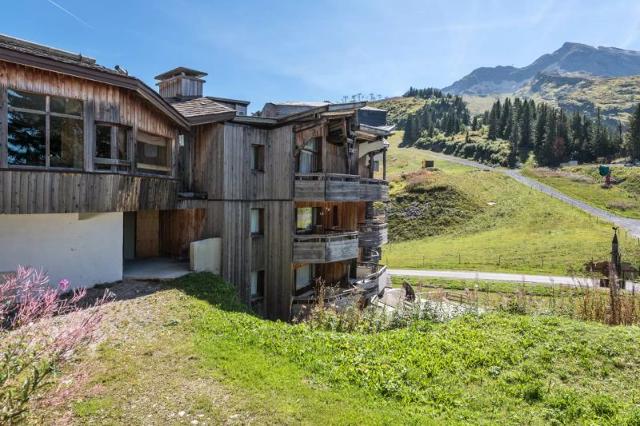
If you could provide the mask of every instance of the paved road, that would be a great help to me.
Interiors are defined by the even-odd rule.
[[[559,285],[575,287],[593,286],[598,281],[587,278],[581,278],[562,276],[529,275],[525,274],[516,274],[489,272],[458,271],[446,270],[419,270],[397,269],[390,269],[389,273],[394,276],[433,278],[442,278],[446,279],[492,281],[519,283],[525,283],[547,285]],[[627,282],[627,288],[631,289],[632,281]],[[640,291],[640,285],[636,284],[636,291]]]
[[[435,157],[439,157],[445,160],[485,170],[493,170],[504,174],[531,188],[539,191],[551,196],[588,213],[625,229],[634,237],[640,238],[640,220],[627,218],[616,215],[573,198],[549,186],[522,175],[519,170],[515,170],[502,168],[493,168],[483,164],[474,161],[430,151]]]

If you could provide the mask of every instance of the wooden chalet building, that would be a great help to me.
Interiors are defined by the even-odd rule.
[[[44,267],[54,280],[67,277],[74,285],[85,285],[122,280],[125,260],[163,256],[183,259],[189,255],[189,243],[209,238],[221,238],[220,274],[237,287],[240,297],[270,318],[289,319],[298,306],[313,301],[316,281],[324,281],[329,299],[349,294],[376,295],[387,283],[386,269],[379,264],[382,246],[387,240],[386,220],[375,204],[389,199],[386,179],[386,139],[392,129],[386,125],[386,111],[365,107],[365,103],[268,103],[258,116],[247,116],[247,101],[202,96],[205,73],[182,67],[157,75],[159,93],[125,73],[97,65],[93,59],[3,36],[0,40],[0,271],[11,271],[18,263]]]

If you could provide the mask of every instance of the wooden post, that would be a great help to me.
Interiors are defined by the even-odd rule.
[[[8,147],[7,143],[8,137],[8,126],[7,119],[8,115],[7,104],[7,89],[5,85],[0,85],[0,154],[0,168],[4,168],[8,167]]]
[[[383,180],[387,181],[387,150],[386,148],[383,152]]]

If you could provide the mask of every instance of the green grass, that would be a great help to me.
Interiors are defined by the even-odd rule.
[[[399,132],[392,140],[389,154],[393,197],[390,208],[394,210],[394,203],[399,203],[397,218],[390,216],[390,239],[394,239],[395,225],[399,227],[398,235],[415,235],[421,238],[393,242],[383,248],[383,262],[393,268],[448,269],[562,274],[581,269],[584,263],[592,259],[604,259],[609,256],[612,233],[611,225],[551,197],[530,189],[501,173],[480,171],[448,162],[436,160],[437,172],[414,176],[409,172],[417,170],[423,158],[429,158],[430,153],[414,148],[398,148],[398,140],[402,137]],[[623,233],[621,241],[624,259],[635,264],[640,260],[640,247],[637,241]],[[422,206],[432,213],[413,219],[401,216],[412,205]],[[408,181],[424,181],[417,185],[424,194],[407,192]],[[445,192],[432,197],[428,191],[444,187]],[[432,230],[433,234],[424,235]]]
[[[587,165],[575,167],[568,167],[557,170],[541,169],[528,167],[523,170],[523,174],[555,188],[568,195],[592,205],[624,217],[640,219],[640,170],[636,167],[612,167],[612,177],[621,182],[609,188],[602,188],[603,179],[598,173],[598,165]]]
[[[206,423],[312,424],[638,424],[640,413],[637,397],[637,378],[640,373],[639,331],[638,327],[611,327],[554,317],[535,317],[500,314],[462,316],[447,323],[419,322],[409,328],[373,334],[327,332],[300,326],[262,320],[246,312],[225,283],[209,274],[196,274],[179,279],[173,288],[141,299],[149,314],[136,311],[127,318],[118,315],[109,325],[125,330],[102,344],[98,352],[85,354],[83,359],[70,367],[60,381],[81,371],[89,376],[83,381],[77,381],[75,393],[68,395],[66,421],[81,424],[187,424],[194,418]],[[62,418],[65,409],[47,403],[34,413],[31,420],[47,423]],[[122,325],[125,320],[140,324],[135,332]]]
[[[538,284],[480,280],[477,281],[465,280],[430,278],[404,277],[394,276],[392,280],[394,286],[400,286],[405,280],[413,286],[426,289],[433,288],[448,290],[469,290],[476,289],[480,292],[491,293],[514,294],[521,291],[525,291],[529,295],[545,297],[558,294],[562,289],[567,289],[567,286],[555,285],[554,286]]]

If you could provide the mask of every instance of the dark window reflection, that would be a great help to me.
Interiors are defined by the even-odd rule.
[[[8,114],[8,161],[10,165],[46,166],[46,151],[45,128],[46,116],[43,114],[30,113],[14,111],[10,110]]]
[[[50,96],[50,111],[54,113],[58,113],[70,115],[81,116],[82,114],[82,101],[74,99],[62,98],[63,97]]]
[[[81,168],[83,159],[83,124],[82,120],[70,118],[51,116],[50,119],[50,167]]]
[[[46,105],[46,96],[34,94],[8,89],[8,101],[10,107],[26,109],[37,110],[45,111]]]
[[[96,158],[102,158],[107,159],[111,158],[111,126],[97,125],[96,128]],[[107,170],[111,169],[111,165],[101,164],[96,164],[95,167],[99,170]]]

